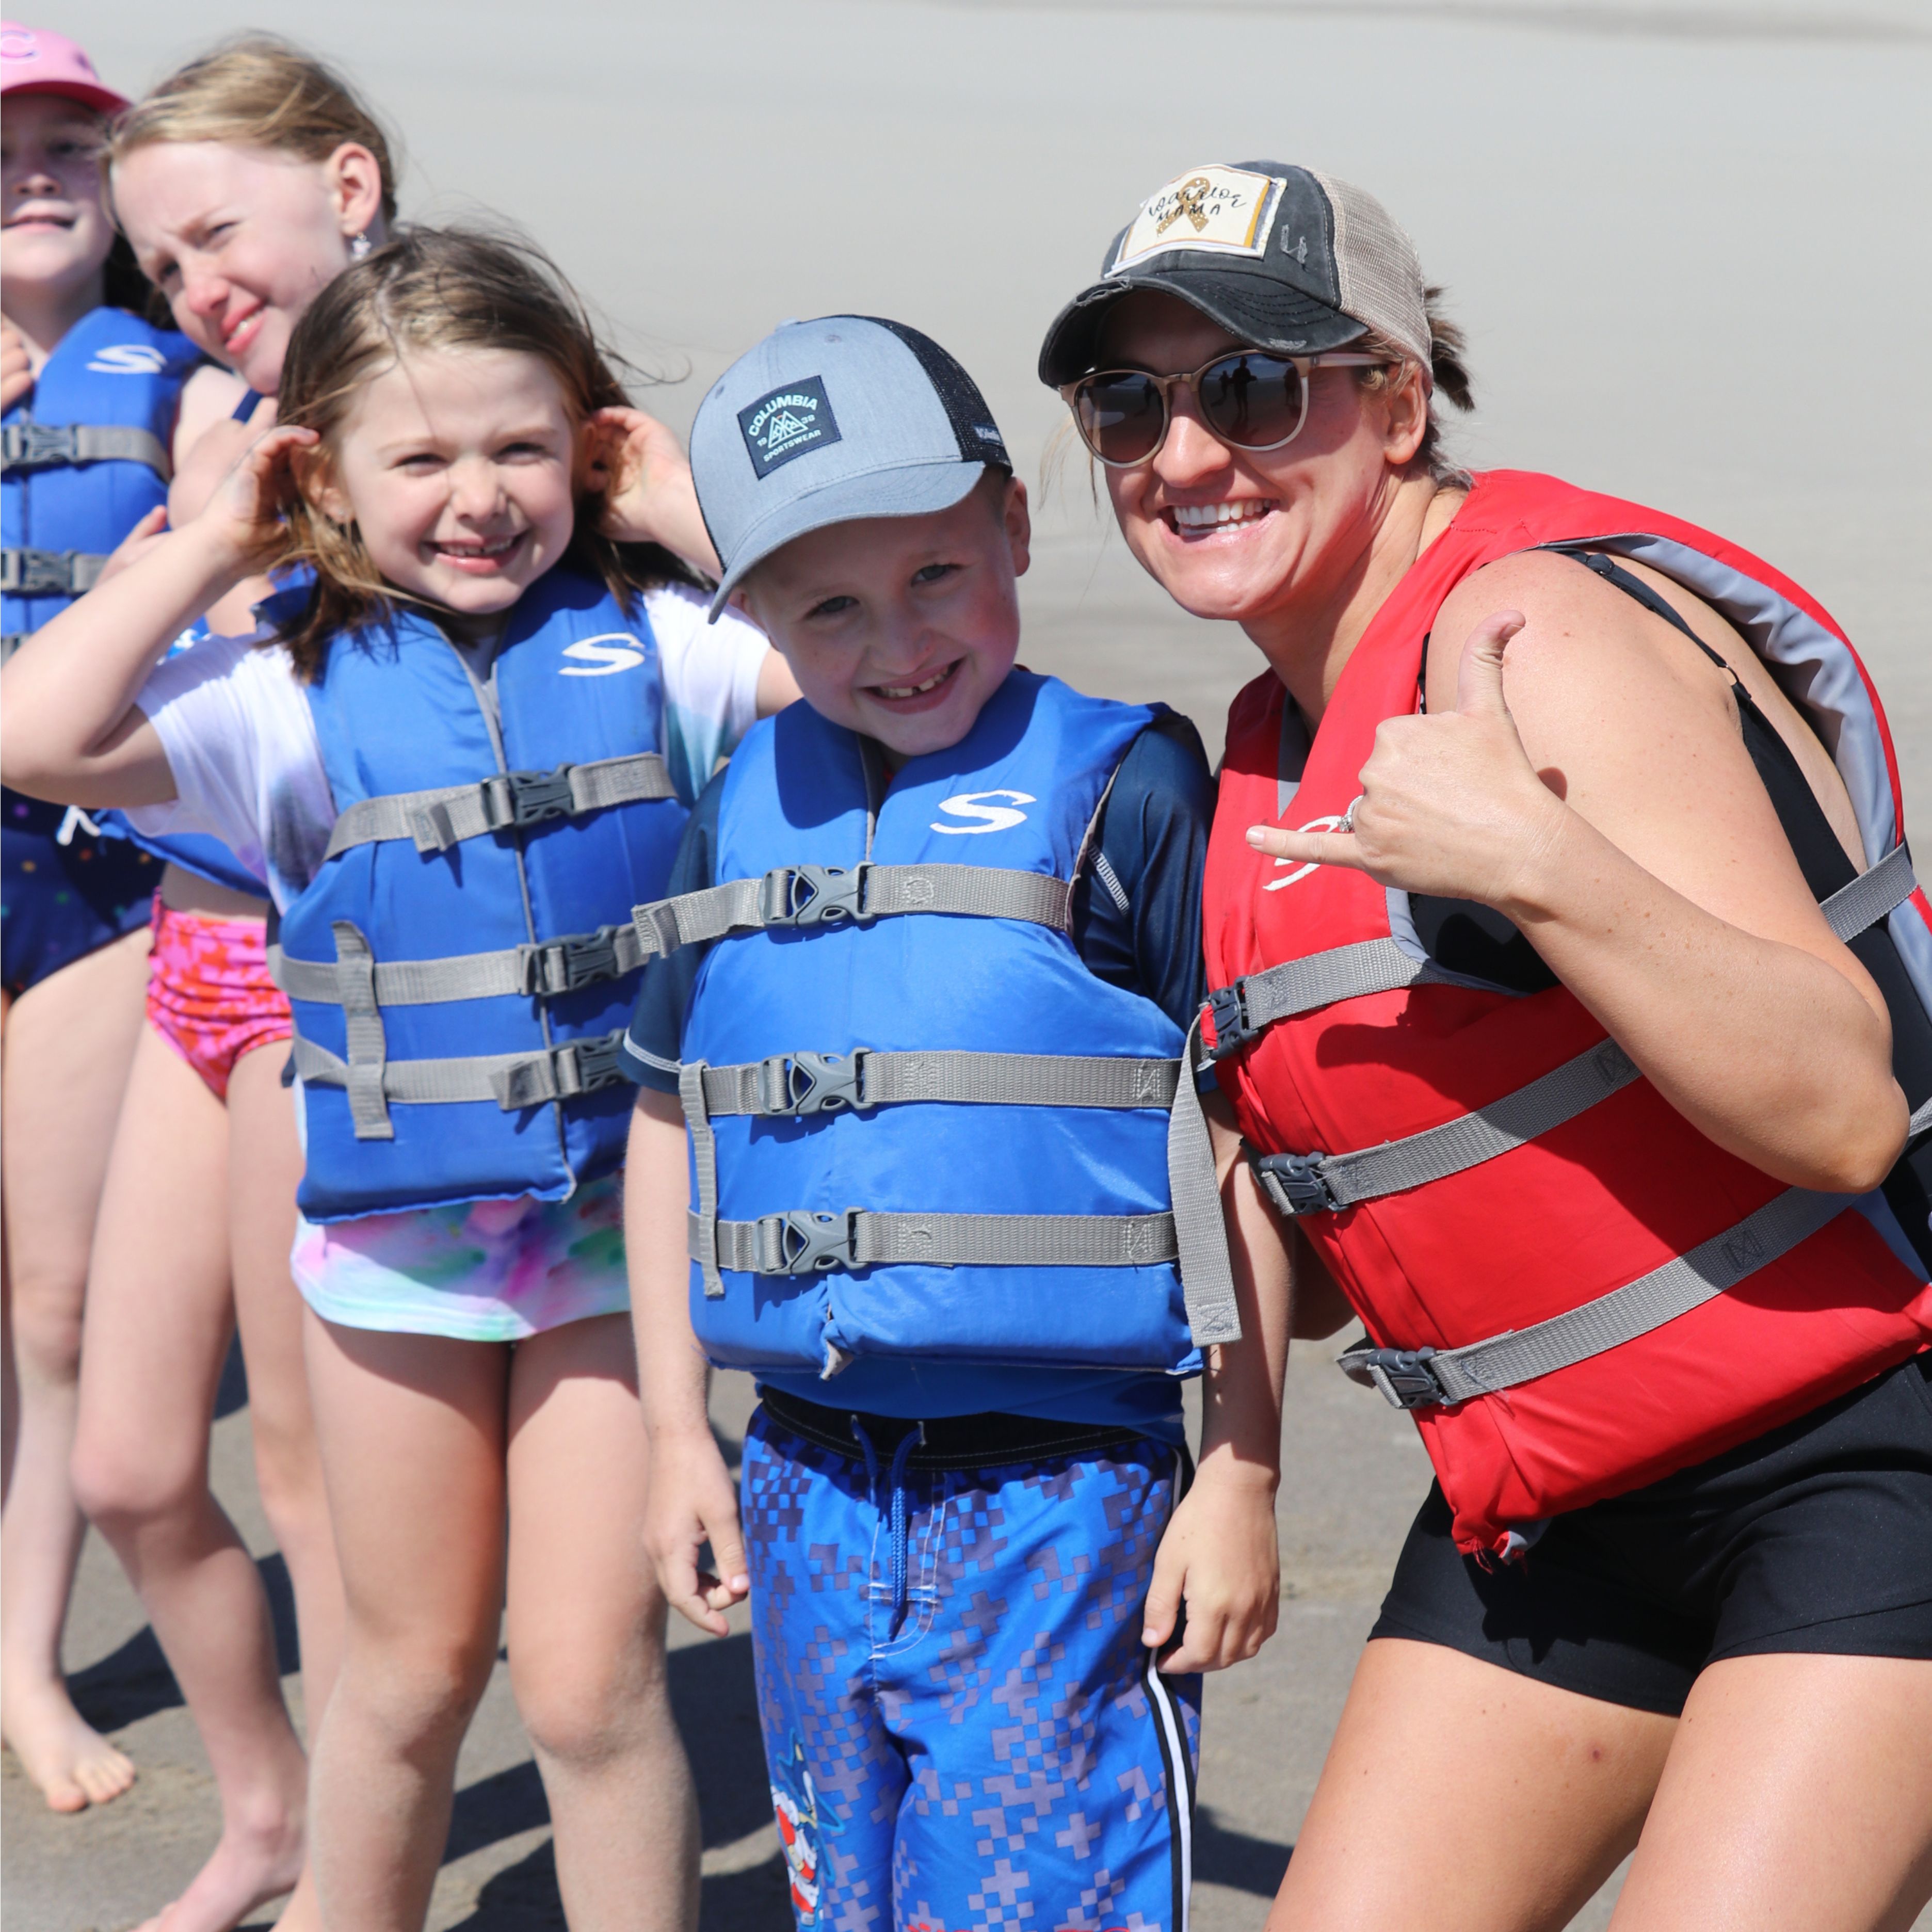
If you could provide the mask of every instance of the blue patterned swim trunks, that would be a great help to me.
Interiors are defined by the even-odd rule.
[[[797,1924],[811,1932],[1185,1932],[1198,1742],[1199,1678],[1160,1676],[1139,1639],[1156,1550],[1175,1502],[1185,1452],[1146,1438],[1002,1417],[988,1466],[958,1466],[973,1418],[946,1422],[943,1448],[922,1443],[918,1426],[766,1397],[747,1434],[742,1484],[760,1715]]]

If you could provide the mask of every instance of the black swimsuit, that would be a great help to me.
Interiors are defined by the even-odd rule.
[[[1661,1481],[1553,1519],[1521,1562],[1488,1573],[1454,1548],[1447,1503],[1434,1485],[1408,1537],[1372,1636],[1436,1642],[1581,1694],[1675,1716],[1702,1668],[1724,1658],[1799,1652],[1932,1660],[1932,1354],[1923,1354],[1806,1416]],[[1856,875],[1795,756],[1732,673],[1743,736],[1810,889],[1821,900]],[[1423,944],[1442,964],[1528,993],[1558,983],[1521,933],[1488,908],[1416,896],[1411,906]],[[1918,1024],[1916,997],[1892,984],[1903,969],[1882,934],[1865,933],[1850,946],[1887,995],[1894,1017],[1894,1066],[1908,1096],[1932,1092],[1932,1028]],[[1901,1226],[1925,1246],[1932,1153],[1924,1150],[1897,1168],[1885,1188]],[[1560,548],[1688,636],[1730,670],[1650,586],[1601,554]]]

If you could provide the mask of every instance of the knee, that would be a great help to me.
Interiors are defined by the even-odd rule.
[[[125,1440],[106,1429],[91,1425],[84,1415],[70,1462],[70,1480],[81,1511],[112,1538],[123,1532],[135,1532],[164,1519],[191,1511],[208,1492],[205,1471],[198,1458],[184,1458],[167,1454],[165,1445]]]
[[[519,1713],[538,1756],[553,1763],[590,1769],[628,1754],[655,1729],[671,1726],[664,1670],[634,1649],[621,1656],[598,1655],[596,1646],[586,1644],[541,1649],[535,1654],[513,1647],[510,1660],[511,1682]]]
[[[16,1359],[25,1381],[72,1385],[77,1378],[82,1339],[84,1274],[28,1271],[16,1266],[11,1286],[10,1321]]]
[[[403,1757],[452,1744],[466,1729],[488,1684],[496,1654],[494,1635],[464,1640],[428,1634],[376,1634],[352,1627],[330,1709],[340,1702],[358,1712],[362,1724],[380,1736],[388,1753]]]

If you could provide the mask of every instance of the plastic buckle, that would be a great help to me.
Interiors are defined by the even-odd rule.
[[[848,1110],[866,1110],[861,1095],[863,1057],[868,1049],[856,1048],[850,1055],[800,1052],[788,1055],[774,1055],[764,1063],[762,1095],[770,1112],[803,1116]]]
[[[568,1068],[573,1078],[559,1078],[558,1084],[560,1092],[567,1096],[590,1093],[623,1082],[620,1057],[622,1034],[573,1042],[558,1052],[559,1072],[562,1077]]]
[[[800,1275],[855,1267],[856,1208],[838,1213],[797,1210],[762,1217],[759,1223],[760,1248],[764,1246],[768,1229],[776,1238],[778,1265],[759,1272]]]
[[[1214,1028],[1214,1041],[1206,1048],[1210,1060],[1217,1061],[1243,1047],[1261,1030],[1250,1024],[1245,1003],[1244,980],[1238,980],[1231,986],[1210,991],[1207,1004]]]
[[[1324,1153],[1316,1151],[1306,1154],[1254,1154],[1250,1156],[1251,1166],[1268,1197],[1279,1210],[1291,1216],[1335,1211],[1342,1204],[1336,1198],[1318,1166],[1328,1157]]]
[[[75,462],[77,445],[74,427],[28,422],[6,426],[0,450],[5,468],[32,471],[48,467],[69,466]]]
[[[524,770],[500,774],[484,782],[484,814],[492,830],[532,825],[571,814],[574,804],[570,781],[571,765],[564,764],[553,772]]]
[[[1391,1406],[1405,1411],[1450,1404],[1450,1399],[1430,1366],[1436,1352],[1431,1346],[1412,1351],[1361,1347],[1348,1350],[1340,1359],[1340,1364],[1348,1378],[1362,1385],[1376,1388]]]
[[[8,548],[0,556],[0,590],[24,596],[63,595],[73,593],[76,553]]]
[[[524,992],[538,995],[566,993],[591,983],[620,976],[616,947],[617,926],[607,925],[592,933],[572,935],[529,948],[526,956]]]
[[[872,918],[862,904],[868,865],[862,863],[850,870],[810,865],[776,868],[765,875],[763,909],[766,924],[802,926],[835,924],[848,919],[862,925]]]

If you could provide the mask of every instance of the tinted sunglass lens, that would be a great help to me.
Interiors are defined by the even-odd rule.
[[[1250,353],[1227,356],[1204,370],[1199,380],[1200,406],[1204,422],[1216,436],[1234,447],[1258,450],[1277,446],[1292,437],[1299,426],[1305,401],[1300,374],[1292,362],[1265,355]]]
[[[1158,446],[1165,418],[1159,388],[1149,377],[1133,371],[1090,377],[1076,392],[1076,401],[1080,427],[1089,447],[1106,463],[1126,465],[1144,460]]]

